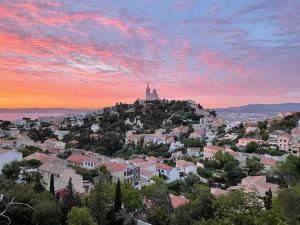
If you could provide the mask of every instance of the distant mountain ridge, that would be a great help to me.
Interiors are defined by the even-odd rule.
[[[79,109],[61,108],[0,108],[0,113],[77,113],[91,111],[94,109]]]
[[[219,108],[215,109],[217,112],[222,113],[236,112],[237,113],[275,113],[289,111],[300,111],[300,103],[284,103],[280,104],[251,104],[243,106],[237,107]]]

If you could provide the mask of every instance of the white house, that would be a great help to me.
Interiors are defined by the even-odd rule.
[[[287,134],[280,135],[278,138],[278,142],[277,144],[280,150],[283,150],[288,152],[289,150],[289,144],[292,138],[292,136],[290,134],[286,133]]]
[[[170,144],[169,152],[173,152],[177,149],[184,147],[184,146],[185,145],[180,142],[174,142]]]
[[[70,166],[75,166],[73,167],[80,166],[87,169],[95,169],[95,168],[97,164],[97,160],[93,158],[91,158],[83,154],[77,153],[70,155],[66,160]]]
[[[178,169],[164,164],[158,163],[156,165],[156,174],[159,175],[159,174],[162,175],[166,176],[168,179],[167,183],[168,182],[171,182],[176,180],[179,179],[180,175],[179,177],[179,171],[177,170]]]
[[[4,165],[11,163],[13,161],[18,160],[16,161],[21,161],[22,159],[22,153],[19,152],[15,150],[8,150],[0,149],[0,173],[1,175],[1,171]]]
[[[176,168],[180,171],[178,172],[183,172],[187,174],[190,173],[198,174],[197,173],[197,167],[194,163],[184,160],[179,160],[177,161],[176,162]]]
[[[201,155],[201,149],[199,148],[187,148],[187,155],[191,157],[200,157]]]

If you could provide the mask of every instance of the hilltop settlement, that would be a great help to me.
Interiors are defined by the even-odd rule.
[[[283,112],[274,117],[262,121],[254,122],[226,121],[217,115],[215,111],[207,109],[192,101],[160,100],[156,89],[151,93],[148,85],[145,100],[138,100],[131,104],[118,103],[114,106],[88,113],[35,119],[25,118],[15,121],[0,121],[0,213],[0,224],[24,225],[28,224],[87,224],[181,224],[300,224],[300,199],[300,112]],[[69,221],[83,221],[79,223],[73,223]]]

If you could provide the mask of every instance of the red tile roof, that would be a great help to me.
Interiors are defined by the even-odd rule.
[[[158,158],[153,156],[147,157],[147,160],[150,161],[160,161],[162,160]]]
[[[176,166],[180,167],[184,167],[195,166],[195,164],[189,161],[183,160],[179,160],[177,161],[176,162]]]
[[[260,162],[265,165],[275,166],[277,162],[278,161],[272,158],[262,158]]]
[[[58,159],[54,156],[51,156],[43,153],[35,152],[37,153],[33,153],[33,154],[28,156],[23,159],[27,160],[34,159],[38,160],[42,162],[42,164],[47,163],[53,160]]]
[[[145,169],[141,169],[140,171],[140,175],[146,177],[150,177],[148,178],[152,177],[155,173],[147,170]]]
[[[189,200],[184,197],[185,196],[180,196],[170,195],[171,203],[172,207],[175,208],[176,208],[183,205],[188,204]]]
[[[110,163],[106,163],[104,164],[106,167],[108,171],[115,172],[122,171],[126,169],[127,167],[125,164],[112,162]]]
[[[141,158],[134,158],[136,159],[132,159],[128,160],[128,162],[138,164],[145,162],[147,161]]]
[[[156,163],[156,168],[159,169],[170,171],[174,168],[173,167],[163,164],[160,163]]]
[[[225,148],[213,145],[209,145],[204,148],[207,150],[222,151],[223,151],[227,150]]]
[[[90,161],[88,157],[79,153],[76,153],[71,155],[65,160],[72,162],[77,163],[83,163],[85,161]]]

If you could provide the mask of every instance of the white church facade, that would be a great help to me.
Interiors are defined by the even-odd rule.
[[[160,100],[160,99],[156,90],[157,89],[153,89],[152,94],[149,86],[149,82],[147,85],[146,92],[146,100],[149,101]]]

